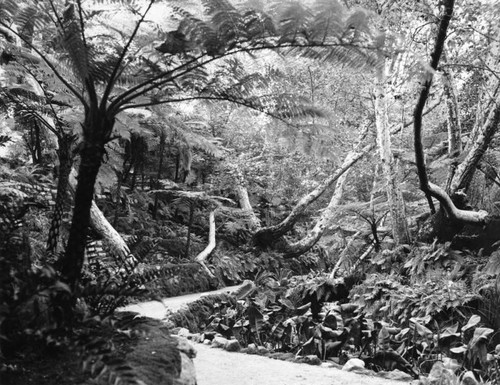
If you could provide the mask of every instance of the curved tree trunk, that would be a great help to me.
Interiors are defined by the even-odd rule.
[[[313,229],[309,231],[307,235],[302,239],[296,242],[286,244],[284,251],[287,257],[294,257],[302,255],[311,249],[320,239],[331,222],[336,209],[340,202],[343,194],[343,191],[350,169],[347,169],[338,179],[336,183],[335,191],[327,207],[322,212]],[[351,164],[352,160],[357,154],[353,151],[348,154],[345,159],[341,168],[345,167],[346,165]]]
[[[462,210],[457,207],[445,190],[428,181],[425,167],[423,150],[421,141],[422,119],[422,110],[427,100],[432,83],[433,73],[429,72],[426,76],[419,99],[414,111],[414,141],[417,165],[421,188],[427,195],[438,199],[448,216],[448,220],[466,224],[485,225],[491,220],[488,213],[482,210],[478,211]],[[476,124],[467,147],[468,153],[464,160],[458,167],[451,183],[449,191],[455,193],[467,189],[480,159],[488,147],[495,132],[500,122],[500,94],[497,80],[494,86],[493,98],[487,102],[488,108],[485,113],[485,120],[479,115],[476,120]],[[454,4],[454,0],[445,0],[444,5],[444,11],[440,23],[434,49],[431,58],[430,67],[435,70],[437,68],[447,34],[448,26],[452,16]],[[495,56],[499,53],[497,42]],[[498,66],[498,56],[494,61]],[[478,109],[483,115],[483,110]]]
[[[237,175],[236,177],[237,179],[235,190],[238,197],[239,204],[241,209],[248,215],[250,227],[250,230],[254,231],[261,228],[261,223],[259,219],[253,210],[250,201],[247,189],[244,186],[245,183],[244,178],[240,170],[236,169]]]
[[[315,201],[334,183],[348,170],[361,159],[375,148],[375,144],[372,143],[363,147],[362,149],[357,149],[351,152],[348,161],[346,161],[329,177],[322,182],[311,192],[299,200],[288,216],[279,224],[260,229],[253,235],[253,243],[259,247],[264,248],[270,247],[276,242],[285,234],[292,229],[298,219],[305,211],[309,205]],[[367,128],[369,123],[363,133],[362,138],[366,135]]]
[[[202,267],[206,270],[210,277],[214,278],[213,274],[207,267],[205,262],[207,258],[212,252],[215,248],[216,244],[216,239],[215,216],[215,211],[211,211],[209,217],[209,242],[206,248],[195,257],[195,260],[202,265]]]

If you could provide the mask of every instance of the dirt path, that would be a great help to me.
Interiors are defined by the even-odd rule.
[[[323,366],[314,366],[275,360],[266,357],[236,353],[232,353],[201,344],[193,344],[197,352],[197,356],[194,360],[199,385],[347,385],[401,385],[406,384],[410,382],[394,381],[372,376],[361,375]],[[234,291],[238,286],[212,292],[193,294],[165,299],[160,302],[154,301],[128,306],[121,310],[133,311],[152,318],[164,319],[168,310],[175,311],[179,309],[184,305],[197,299],[201,296],[221,292]]]

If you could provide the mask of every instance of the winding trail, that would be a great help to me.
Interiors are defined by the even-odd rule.
[[[209,346],[201,344],[192,344],[197,351],[197,355],[194,361],[197,374],[198,385],[402,385],[407,384],[411,382],[389,380],[378,377],[357,374],[329,367],[324,364],[320,366],[313,366],[305,364],[300,364],[276,360],[261,356],[227,352],[221,349],[214,349]],[[119,310],[133,311],[152,318],[164,319],[169,311],[177,311],[185,305],[205,295],[235,291],[240,286],[234,286],[215,291],[193,294],[163,299],[162,301],[152,301],[128,306]]]

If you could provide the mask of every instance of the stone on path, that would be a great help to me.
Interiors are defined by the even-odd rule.
[[[238,352],[241,348],[241,347],[238,341],[236,340],[229,340],[224,347],[225,350],[231,352]]]
[[[350,358],[344,365],[342,369],[344,371],[348,371],[348,372],[352,371],[363,370],[365,369],[365,362],[360,359],[354,358]]]

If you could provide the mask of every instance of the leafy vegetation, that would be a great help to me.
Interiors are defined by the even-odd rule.
[[[498,380],[498,300],[499,214],[498,141],[495,136],[500,120],[498,9],[489,1],[443,1],[439,3],[360,1],[275,2],[210,0],[192,1],[6,1],[0,3],[0,375],[11,381],[32,375],[37,347],[49,355],[78,355],[87,372],[73,381],[132,384],[158,381],[130,362],[143,347],[143,330],[165,339],[147,326],[148,322],[115,312],[128,302],[203,291],[248,280],[236,297],[213,297],[192,305],[187,313],[172,316],[172,320],[191,329],[237,339],[242,345],[254,344],[276,352],[316,356],[341,362],[360,356],[374,370],[400,369],[414,376],[429,373],[435,361],[453,362],[455,369],[492,383]],[[164,347],[173,367],[166,376],[179,377],[177,348]]]

